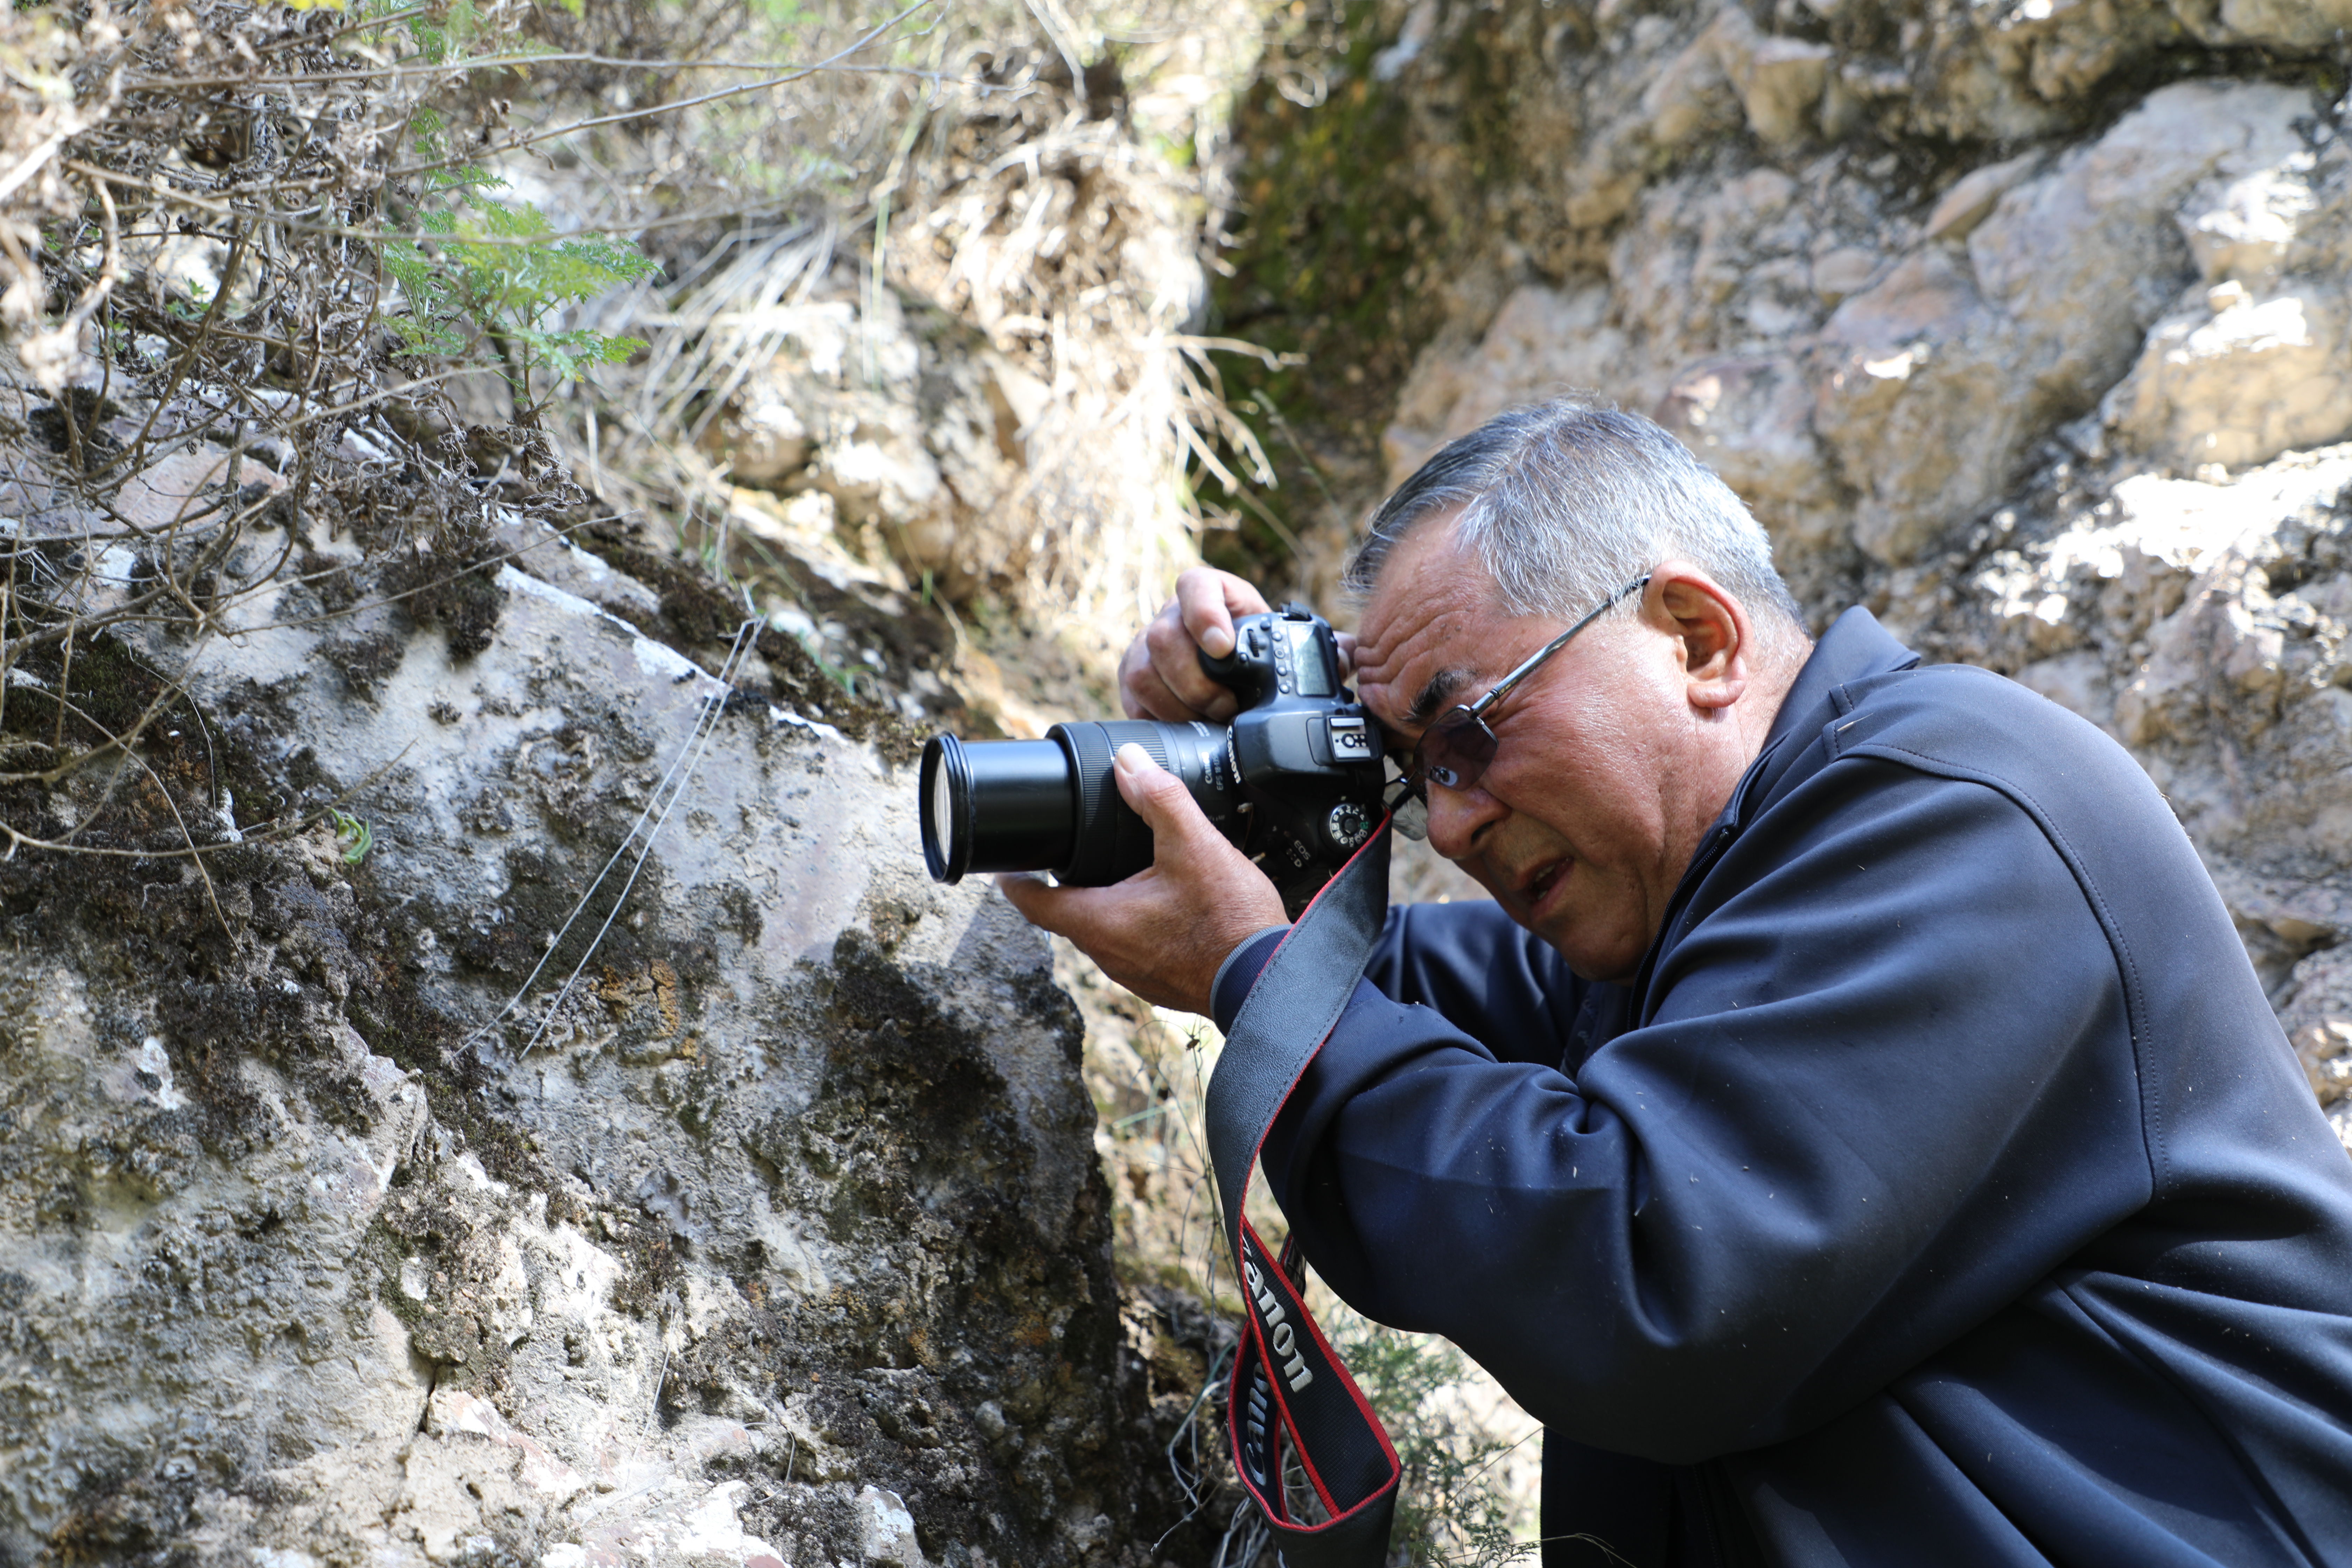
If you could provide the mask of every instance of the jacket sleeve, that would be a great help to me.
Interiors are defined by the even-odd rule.
[[[1490,900],[1394,907],[1366,969],[1366,977],[1385,997],[1434,1010],[1498,1058],[1558,1065],[1588,984],[1571,973],[1553,949],[1514,922]]]
[[[1345,1300],[1379,1321],[1446,1335],[1487,1367],[1529,1412],[1576,1441],[1680,1464],[1781,1438],[1837,1415],[2017,1296],[2149,1193],[2130,1047],[2112,949],[2075,879],[2031,819],[1992,789],[1853,757],[1824,769],[1740,836],[1704,876],[1644,991],[1639,1026],[1600,1047],[1570,1077],[1496,1046],[1492,1010],[1462,1027],[1419,999],[1455,1005],[1475,984],[1456,957],[1425,978],[1362,984],[1276,1124],[1263,1154],[1273,1191],[1316,1267]],[[1375,961],[1384,978],[1413,972],[1409,937]],[[1497,932],[1493,957],[1506,975],[1529,961]]]
[[[1365,968],[1364,977],[1382,996],[1434,1010],[1498,1059],[1559,1065],[1584,999],[1594,988],[1570,972],[1555,952],[1513,921],[1490,900],[1391,906]],[[1289,927],[1273,926],[1255,934],[1234,951],[1221,967],[1213,986],[1213,1022],[1228,1034],[1249,991]]]

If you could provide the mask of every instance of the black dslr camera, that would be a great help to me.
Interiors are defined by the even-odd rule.
[[[1302,606],[1286,604],[1280,611],[1237,619],[1234,651],[1223,659],[1200,655],[1203,672],[1234,692],[1243,709],[1229,726],[1134,721],[1055,724],[1045,740],[965,742],[943,733],[928,742],[919,763],[920,817],[925,857],[933,879],[953,884],[968,872],[1048,870],[1066,885],[1102,886],[1118,881],[1151,865],[1151,831],[1121,798],[1111,773],[1117,749],[1134,742],[1184,784],[1209,820],[1267,873],[1293,919],[1366,839],[1381,816],[1384,773],[1381,731],[1340,682],[1338,647],[1328,622]]]

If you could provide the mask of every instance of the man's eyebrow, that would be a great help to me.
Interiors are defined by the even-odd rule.
[[[1407,725],[1415,728],[1423,727],[1468,679],[1468,673],[1458,668],[1444,668],[1435,673],[1424,686],[1403,718]]]

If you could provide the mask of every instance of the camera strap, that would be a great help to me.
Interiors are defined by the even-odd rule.
[[[1208,1141],[1225,1234],[1247,1308],[1229,1392],[1228,1427],[1237,1470],[1266,1520],[1285,1568],[1381,1568],[1402,1472],[1394,1448],[1377,1416],[1306,1309],[1295,1237],[1277,1259],[1271,1256],[1242,1211],[1248,1184],[1270,1126],[1338,1021],[1362,974],[1385,919],[1390,857],[1389,820],[1384,818],[1365,844],[1319,892],[1276,946],[1234,1020],[1205,1096]],[[1286,1497],[1286,1459],[1293,1454],[1328,1517],[1312,1526],[1296,1517]]]

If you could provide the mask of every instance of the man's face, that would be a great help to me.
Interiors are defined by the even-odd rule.
[[[1429,786],[1430,843],[1487,888],[1514,920],[1552,944],[1578,974],[1599,980],[1630,979],[1662,921],[1667,900],[1730,787],[1702,718],[1690,705],[1682,642],[1654,626],[1638,605],[1593,623],[1486,714],[1500,747],[1481,779],[1466,789]],[[1408,745],[1452,706],[1474,700],[1565,627],[1559,621],[1514,616],[1497,603],[1490,577],[1454,540],[1451,518],[1423,522],[1390,555],[1362,620],[1355,657],[1359,695],[1399,743]]]

